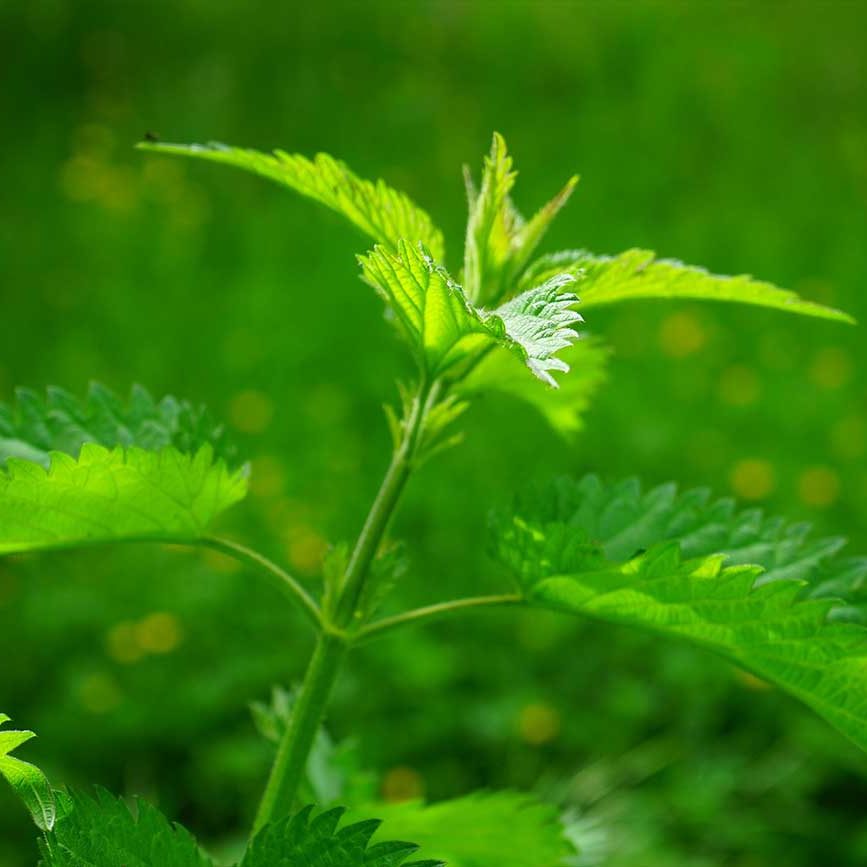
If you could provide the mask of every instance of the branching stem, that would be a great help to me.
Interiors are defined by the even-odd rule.
[[[269,576],[277,588],[300,605],[302,610],[318,632],[322,627],[322,614],[317,602],[297,580],[282,568],[261,554],[234,541],[216,537],[203,537],[198,543],[245,563],[255,566]]]
[[[339,589],[333,615],[327,610],[321,614],[321,634],[303,682],[288,726],[281,740],[278,751],[254,824],[254,834],[276,816],[287,814],[291,809],[306,768],[307,759],[333,687],[349,645],[353,629],[362,625],[360,608],[370,567],[412,471],[427,416],[438,398],[439,384],[423,380],[406,419],[402,439],[395,450],[392,460],[362,528]]]
[[[372,639],[405,625],[410,625],[477,608],[503,607],[521,605],[525,602],[522,596],[515,594],[503,594],[459,599],[434,604],[375,621],[360,630],[357,637],[361,641]]]

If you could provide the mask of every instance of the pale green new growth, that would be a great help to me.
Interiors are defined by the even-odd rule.
[[[647,299],[688,299],[735,302],[772,308],[799,314],[852,323],[852,317],[838,310],[800,299],[795,293],[755,279],[748,275],[722,276],[669,259],[658,259],[652,251],[632,249],[615,256],[598,256],[582,250],[566,251],[542,257],[528,269],[521,282],[525,286],[533,285],[554,275],[566,272],[578,277],[583,309],[625,301]]]
[[[382,819],[382,833],[389,837],[401,837],[414,840],[425,854],[440,858],[451,867],[565,867],[575,856],[575,850],[567,840],[556,808],[527,795],[512,792],[474,793],[461,798],[427,805],[417,802],[376,805],[365,809]]]
[[[47,470],[37,463],[9,458],[6,471],[0,471],[0,554],[76,546],[102,542],[133,540],[190,541],[202,536],[213,518],[244,497],[247,488],[244,471],[230,471],[222,462],[214,461],[211,446],[203,446],[195,455],[185,455],[170,447],[153,453],[136,448],[124,449],[85,444],[77,459],[57,451],[51,454],[51,465]]]
[[[862,583],[867,564],[847,562],[835,567],[836,541],[811,543],[802,532],[753,513],[735,514],[729,501],[711,502],[705,492],[689,492],[678,499],[669,485],[642,496],[634,484],[607,489],[592,478],[574,486],[564,482],[544,493],[521,501],[514,517],[501,523],[497,539],[497,554],[516,574],[529,603],[644,628],[683,639],[716,652],[801,699],[861,747],[867,750],[867,629],[834,616],[835,609],[847,614],[832,598],[822,598],[828,590],[841,591],[841,574],[856,587]],[[759,565],[724,565],[727,560],[768,562],[768,573]]]
[[[345,217],[366,235],[394,252],[400,239],[422,241],[438,261],[445,255],[442,234],[423,210],[413,203],[409,197],[379,180],[374,183],[357,177],[343,162],[321,152],[312,159],[278,150],[269,154],[250,149],[234,148],[218,143],[202,145],[162,144],[143,142],[137,146],[141,149],[219,162],[245,169],[275,181],[319,202]]]
[[[464,280],[468,297],[476,304],[490,305],[515,292],[517,280],[548,227],[569,198],[578,180],[577,176],[570,179],[561,191],[529,220],[525,221],[509,197],[517,175],[503,137],[495,132],[490,153],[484,160],[481,189],[477,194],[468,170],[465,174],[469,208],[465,249]]]
[[[571,326],[582,318],[571,308],[578,300],[573,294],[559,291],[574,280],[568,275],[559,275],[529,290],[493,311],[476,308],[467,298],[463,290],[424,249],[402,241],[395,256],[380,246],[360,259],[365,280],[376,288],[393,310],[397,324],[415,352],[421,371],[430,378],[441,376],[463,362],[477,358],[492,347],[501,346],[514,352],[537,377],[551,385],[557,384],[548,371],[569,369],[555,354],[578,337]]]
[[[55,797],[48,780],[40,769],[31,764],[9,755],[15,749],[35,737],[34,732],[6,730],[0,732],[0,777],[5,778],[28,809],[35,823],[41,830],[48,831],[53,827],[57,816],[57,809]],[[10,720],[7,715],[0,713],[0,727]]]

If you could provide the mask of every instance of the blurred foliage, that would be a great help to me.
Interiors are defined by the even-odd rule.
[[[641,245],[723,273],[750,272],[867,320],[867,55],[867,14],[856,3],[323,3],[311,5],[191,0],[122,4],[99,0],[0,2],[2,83],[0,400],[16,386],[55,383],[81,395],[93,377],[124,393],[134,381],[208,405],[230,424],[253,463],[253,497],[225,526],[314,580],[328,545],[353,537],[383,469],[389,437],[380,407],[409,366],[353,260],[366,244],[331,215],[252,177],[134,152],[130,146],[148,129],[176,141],[212,139],[310,153],[324,149],[410,193],[445,227],[449,266],[456,270],[464,201],[459,165],[477,165],[494,128],[504,133],[522,171],[518,205],[533,206],[576,170],[583,178],[545,247],[583,246],[603,254]],[[859,865],[867,860],[867,838],[859,808],[867,796],[867,763],[854,748],[792,703],[721,664],[652,638],[532,613],[496,612],[395,635],[356,653],[335,697],[329,724],[339,738],[357,732],[365,766],[380,769],[387,798],[455,796],[478,786],[538,787],[575,810],[584,833],[609,865]],[[596,312],[586,326],[614,344],[611,378],[576,444],[564,443],[522,405],[492,397],[467,416],[467,444],[424,469],[393,532],[410,543],[410,569],[398,592],[404,604],[499,588],[502,579],[484,553],[485,512],[525,481],[568,472],[706,485],[850,537],[857,552],[867,548],[867,375],[861,330],[752,309],[646,304]],[[220,556],[143,548],[27,557],[0,564],[0,707],[41,736],[27,753],[56,779],[149,796],[207,840],[227,841],[249,820],[271,749],[257,734],[245,705],[300,675],[310,646],[304,622],[284,620],[273,590]],[[36,860],[26,816],[0,791],[0,866],[22,867]]]

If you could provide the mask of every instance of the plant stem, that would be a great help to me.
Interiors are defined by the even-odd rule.
[[[322,623],[321,611],[315,600],[296,579],[279,566],[261,554],[236,542],[216,537],[205,537],[198,540],[198,544],[211,548],[235,559],[257,567],[270,576],[279,590],[298,603],[317,631],[321,629]]]
[[[344,637],[324,632],[318,640],[315,651],[307,670],[303,685],[293,708],[289,724],[282,739],[256,816],[253,831],[257,832],[274,817],[276,811],[289,810],[305,773],[308,756],[323,716],[330,693],[347,649]]]
[[[423,382],[415,399],[407,422],[403,439],[393,457],[361,532],[347,567],[335,617],[336,625],[342,628],[350,627],[356,616],[370,565],[375,555],[399,499],[413,468],[413,459],[427,414],[438,393],[438,385],[431,386]]]
[[[516,594],[496,595],[465,598],[438,603],[375,621],[361,629],[358,634],[358,640],[365,640],[377,637],[401,626],[418,623],[474,608],[514,606],[524,604],[524,598]]]
[[[332,621],[327,610],[321,615],[321,633],[286,730],[281,740],[273,767],[255,819],[254,833],[278,816],[287,814],[291,809],[306,768],[307,759],[330,694],[349,646],[351,627],[356,619],[370,567],[414,465],[414,458],[428,412],[437,398],[439,386],[423,381],[414,400],[404,428],[404,435],[397,448],[361,531],[341,584]]]

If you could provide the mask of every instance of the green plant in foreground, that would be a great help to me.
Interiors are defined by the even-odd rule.
[[[0,416],[0,552],[9,554],[114,542],[155,542],[212,547],[262,572],[307,616],[318,640],[299,693],[257,710],[260,727],[277,741],[277,753],[240,865],[376,867],[404,864],[416,852],[462,867],[553,867],[575,857],[573,842],[555,808],[515,793],[479,794],[437,804],[384,805],[343,785],[321,723],[333,685],[351,650],[392,630],[473,609],[502,605],[547,608],[645,628],[710,649],[797,697],[863,748],[867,748],[867,650],[862,587],[867,561],[841,558],[839,540],[813,540],[801,525],[791,526],[699,491],[680,493],[671,485],[644,492],[636,481],[605,485],[594,476],[528,491],[491,520],[491,550],[507,576],[501,594],[460,598],[382,618],[375,603],[393,580],[381,548],[408,479],[422,462],[459,442],[458,421],[478,392],[501,391],[525,400],[565,436],[579,429],[582,413],[602,378],[607,351],[597,338],[578,340],[577,326],[596,306],[643,298],[686,298],[735,301],[841,321],[850,317],[749,277],[722,277],[636,249],[611,258],[577,250],[534,258],[539,241],[576,186],[574,178],[530,219],[523,219],[510,198],[515,176],[503,139],[496,134],[478,187],[466,173],[469,212],[463,265],[456,281],[446,269],[443,236],[423,210],[382,182],[369,183],[329,156],[272,155],[220,146],[142,144],[143,149],[232,164],[275,180],[343,215],[375,243],[359,260],[362,279],[382,297],[388,317],[415,357],[416,380],[400,387],[400,404],[387,412],[394,444],[390,463],[352,552],[336,548],[325,566],[321,593],[313,594],[279,565],[236,542],[210,534],[213,519],[245,496],[247,473],[206,413],[168,397],[159,403],[137,387],[127,403],[95,386],[83,403],[54,388],[43,398],[25,390]],[[46,865],[212,865],[193,838],[143,802],[134,812],[108,794],[54,793],[40,771],[6,755],[30,733],[0,733],[0,770],[22,795],[43,833],[41,849]],[[343,798],[353,813],[343,825],[339,808],[313,814],[305,801],[328,805]],[[384,818],[386,837],[414,839],[411,844],[371,842],[379,824],[364,814]]]

